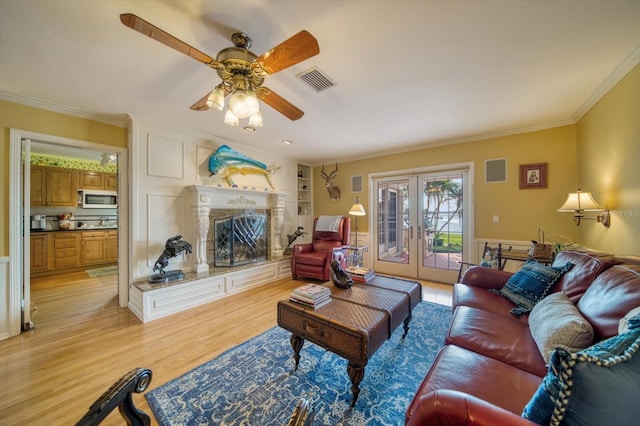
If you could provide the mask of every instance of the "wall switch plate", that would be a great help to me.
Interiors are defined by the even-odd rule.
[[[499,222],[499,215],[493,215],[492,222],[494,224],[498,224]]]

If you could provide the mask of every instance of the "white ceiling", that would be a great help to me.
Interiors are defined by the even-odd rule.
[[[616,82],[640,60],[640,0],[496,0],[386,0],[232,0],[0,0],[0,95],[5,99],[39,100],[92,113],[123,124],[126,114],[144,117],[317,164],[458,141],[574,123]],[[207,93],[220,81],[214,70],[120,24],[119,14],[129,12],[137,15],[215,58],[220,49],[231,46],[229,35],[237,29],[246,32],[253,40],[252,51],[259,55],[305,28],[319,41],[320,54],[268,78],[265,85],[306,112],[303,118],[294,123],[263,104],[264,127],[253,133],[223,124],[223,113],[217,111],[193,112],[188,107]],[[328,75],[338,86],[317,94],[294,76],[314,65]],[[294,140],[294,145],[282,145],[283,138]]]

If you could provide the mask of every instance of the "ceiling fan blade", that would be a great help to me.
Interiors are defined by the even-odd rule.
[[[271,90],[265,87],[259,87],[256,91],[256,95],[265,103],[288,118],[293,121],[300,119],[304,114],[304,112]]]
[[[209,92],[199,100],[191,106],[190,107],[191,110],[198,111],[205,111],[209,110],[209,108],[206,102],[211,92]]]
[[[320,50],[316,38],[307,31],[303,30],[283,42],[257,58],[254,62],[268,74],[273,74],[305,60],[318,54]]]
[[[128,27],[167,46],[172,48],[212,68],[218,69],[223,68],[222,64],[208,55],[191,46],[145,20],[135,15],[128,13],[120,14],[120,19],[123,24]]]

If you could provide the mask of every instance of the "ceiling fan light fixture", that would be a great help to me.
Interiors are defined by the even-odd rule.
[[[251,115],[249,121],[249,125],[255,128],[257,127],[261,127],[263,126],[263,122],[261,113],[258,109],[258,111]]]
[[[230,107],[226,111],[224,120],[225,124],[232,126],[238,126],[239,124],[239,118],[233,112]]]
[[[249,105],[247,101],[247,95],[245,91],[241,89],[236,89],[229,100],[229,108],[237,118],[246,118],[250,116],[250,110]]]
[[[259,112],[259,104],[258,99],[254,90],[251,89],[246,92],[246,97],[245,101],[250,112],[250,116],[255,114]]]
[[[218,85],[210,94],[207,99],[206,103],[209,108],[217,110],[222,111],[224,107],[224,101],[225,93],[222,85]]]

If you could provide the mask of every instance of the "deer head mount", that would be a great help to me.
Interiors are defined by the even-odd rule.
[[[333,180],[336,176],[338,169],[337,162],[335,170],[328,174],[324,171],[324,165],[323,163],[321,174],[325,182],[329,196],[332,201],[336,202],[340,200],[341,193],[339,187],[333,185]]]

